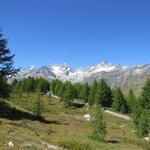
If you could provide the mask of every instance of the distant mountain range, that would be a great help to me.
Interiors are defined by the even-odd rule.
[[[92,83],[94,79],[98,80],[102,78],[106,79],[106,80],[110,86],[115,87],[121,86],[125,85],[128,85],[139,82],[146,79],[150,76],[150,64],[143,65],[128,66],[124,66],[115,64],[111,64],[111,63],[107,61],[104,61],[100,63],[95,65],[91,65],[84,68],[75,68],[75,69],[65,64],[60,64],[43,66],[39,68],[35,68],[34,66],[31,66],[25,69],[20,70],[16,76],[14,77],[19,80],[30,76],[35,77],[42,77],[50,81],[56,79],[58,79],[64,81],[68,80],[72,82],[78,82],[83,83],[85,82]]]

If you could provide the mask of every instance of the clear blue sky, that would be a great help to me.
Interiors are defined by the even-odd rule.
[[[8,45],[12,52],[16,54],[15,61],[15,66],[20,67],[25,67],[32,64],[38,67],[42,65],[61,63],[66,63],[74,67],[83,66],[98,63],[103,60],[107,60],[113,63],[131,65],[133,64],[150,63],[150,0],[0,0],[0,26],[4,32],[5,36],[9,38],[9,43]]]

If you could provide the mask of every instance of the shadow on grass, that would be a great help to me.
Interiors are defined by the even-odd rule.
[[[121,141],[113,140],[110,140],[106,141],[106,143],[117,144],[121,143],[119,142]]]
[[[25,119],[33,121],[38,121],[42,123],[49,124],[64,124],[59,122],[60,121],[54,120],[50,121],[45,119],[46,118],[40,117],[38,117],[28,112],[23,111],[15,108],[16,107],[11,107],[9,104],[4,101],[0,101],[0,118],[3,118],[11,120],[21,120]]]
[[[106,141],[104,142],[114,144],[118,144],[124,141],[124,139],[120,137],[121,138],[117,137],[113,137],[113,138]]]

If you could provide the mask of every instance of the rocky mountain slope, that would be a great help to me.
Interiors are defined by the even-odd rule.
[[[112,64],[106,61],[104,61],[100,63],[95,65],[91,65],[87,67],[83,68],[75,68],[75,69],[65,64],[60,64],[45,66],[39,67],[41,68],[36,68],[33,66],[23,69],[19,72],[18,73],[15,78],[19,80],[30,76],[35,77],[42,77],[50,81],[54,79],[59,79],[63,81],[70,80],[68,81],[75,82],[85,82],[92,83],[94,79],[99,79],[103,78],[113,87],[114,87],[133,84],[145,79],[149,77],[150,75],[150,64],[145,65],[125,66],[120,65]]]

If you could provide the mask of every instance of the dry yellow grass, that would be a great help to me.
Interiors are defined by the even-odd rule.
[[[42,115],[46,118],[44,119],[52,122],[44,123],[37,120],[28,120],[23,118],[19,120],[11,120],[3,118],[0,119],[0,149],[3,150],[8,149],[7,145],[8,141],[12,141],[15,145],[15,149],[28,149],[24,146],[32,143],[32,148],[29,149],[44,149],[43,145],[41,144],[41,140],[45,141],[49,143],[57,144],[61,141],[68,139],[76,140],[82,142],[86,142],[91,145],[93,150],[142,150],[143,148],[138,145],[139,140],[133,132],[134,128],[132,122],[125,121],[121,119],[105,114],[104,117],[106,124],[107,135],[106,138],[106,142],[102,143],[96,142],[98,141],[91,140],[88,136],[91,131],[90,124],[82,118],[83,115],[89,113],[86,107],[82,108],[75,109],[71,108],[65,109],[62,102],[61,103],[58,99],[52,98],[49,104],[47,96],[43,97],[46,109],[46,112]],[[24,103],[26,104],[25,108],[29,105],[35,100],[35,96],[32,94],[28,95],[23,95],[24,102],[18,102],[20,98],[15,98],[11,100],[14,105],[19,105],[18,110]],[[117,142],[114,141],[119,141]]]

